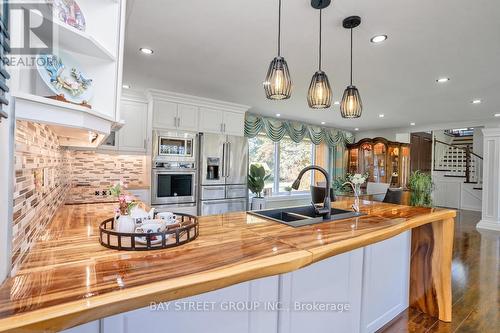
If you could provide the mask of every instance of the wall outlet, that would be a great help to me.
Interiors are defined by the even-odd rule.
[[[95,191],[95,196],[99,196],[100,195],[100,191]]]

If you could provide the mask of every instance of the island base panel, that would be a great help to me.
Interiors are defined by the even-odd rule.
[[[410,305],[425,313],[437,318],[442,321],[451,322],[451,311],[452,307],[451,290],[451,270],[454,227],[454,219],[448,219],[441,221],[437,221],[412,229],[412,238],[410,280]]]

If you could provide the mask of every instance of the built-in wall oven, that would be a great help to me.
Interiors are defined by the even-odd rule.
[[[197,171],[195,167],[195,163],[189,162],[156,162],[152,171],[152,186],[151,201],[152,205],[178,204],[185,203],[196,203],[197,199],[196,195],[197,185]]]

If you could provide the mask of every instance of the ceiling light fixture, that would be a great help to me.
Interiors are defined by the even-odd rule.
[[[276,116],[277,117],[281,117],[281,114],[277,113]]]
[[[279,0],[278,21],[278,49],[277,47],[278,55],[271,62],[264,83],[264,88],[267,98],[273,100],[281,100],[290,98],[292,83],[287,63],[283,57],[281,57],[281,49],[280,45],[281,39],[281,0]]]
[[[482,102],[482,100],[480,99],[475,99],[470,102],[473,104],[481,104]]]
[[[494,117],[500,117],[500,113],[496,113],[495,115],[494,113]]]
[[[373,37],[370,40],[371,42],[376,44],[378,43],[385,42],[383,41],[387,40],[388,36],[386,35],[377,35]]]
[[[410,125],[411,126],[415,126],[416,125],[415,122],[411,122]]]
[[[445,83],[451,80],[449,79],[451,78],[444,77],[442,78],[438,78],[436,81],[436,82],[441,83]]]
[[[358,89],[354,86],[352,82],[353,74],[353,29],[359,26],[361,22],[361,18],[358,16],[351,16],[343,20],[343,27],[350,30],[350,84],[344,92],[340,106],[341,114],[342,118],[357,118],[361,117],[362,113],[362,103],[360,95]]]
[[[322,120],[321,124],[324,125],[327,123],[323,121]]]
[[[126,89],[130,89],[130,85],[126,84],[124,84],[123,83],[122,88]]]
[[[330,84],[326,73],[322,71],[321,67],[322,49],[322,10],[330,5],[331,0],[311,0],[311,6],[316,9],[319,9],[319,63],[318,70],[312,77],[308,92],[307,98],[309,107],[315,109],[323,109],[331,107],[332,92]]]
[[[383,118],[386,116],[383,114],[379,114],[378,116],[379,118]]]
[[[359,131],[359,128],[354,128],[355,131]]]
[[[151,55],[155,52],[151,49],[147,48],[140,48],[139,50],[143,53],[149,55]]]
[[[335,101],[334,104],[335,105],[340,105],[340,102],[339,101]]]

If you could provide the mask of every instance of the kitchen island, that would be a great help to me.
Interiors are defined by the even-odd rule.
[[[0,288],[0,332],[22,332],[57,331],[86,323],[90,324],[74,328],[75,332],[134,332],[140,327],[161,331],[164,326],[178,332],[202,330],[217,332],[301,332],[300,325],[305,325],[315,332],[322,332],[325,327],[336,327],[343,332],[374,331],[409,305],[444,321],[451,321],[451,261],[455,212],[451,210],[411,207],[364,201],[360,207],[365,216],[297,228],[293,228],[243,212],[200,217],[200,236],[194,241],[177,248],[142,252],[115,251],[99,245],[99,223],[112,215],[114,204],[65,205],[59,211],[16,275],[4,282]],[[166,310],[171,300],[187,300],[191,304],[217,304],[218,308],[209,310],[194,308],[177,312]],[[220,306],[235,301],[268,306],[265,310],[226,308]],[[315,300],[328,306],[337,305],[336,312],[308,310]],[[346,209],[351,205],[350,200],[332,203],[335,208]],[[300,306],[296,312],[282,306],[291,304]],[[341,304],[349,311],[337,311]]]

